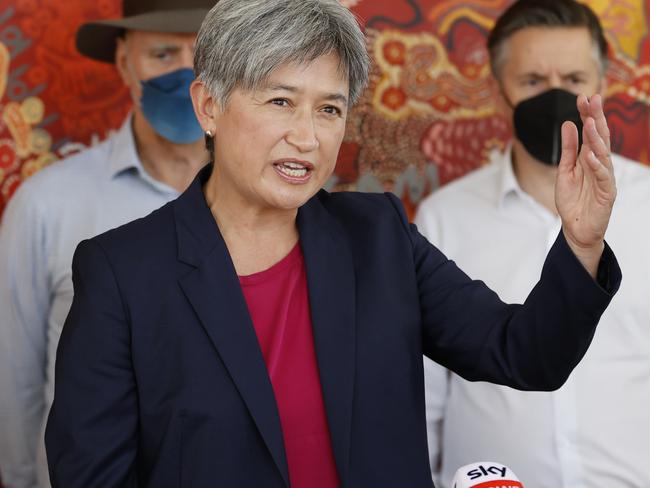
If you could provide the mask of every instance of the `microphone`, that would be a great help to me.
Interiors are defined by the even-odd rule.
[[[514,473],[507,467],[499,463],[491,462],[478,462],[463,466],[456,471],[452,484],[452,488],[523,488],[523,486]]]

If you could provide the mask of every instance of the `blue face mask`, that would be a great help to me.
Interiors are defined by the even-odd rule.
[[[140,105],[144,115],[157,134],[176,144],[187,144],[195,142],[203,136],[203,132],[196,118],[192,104],[189,89],[194,77],[193,70],[185,68],[142,82],[142,94]]]

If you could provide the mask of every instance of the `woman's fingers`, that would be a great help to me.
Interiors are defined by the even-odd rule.
[[[604,142],[608,152],[610,151],[611,145],[611,137],[610,132],[604,112],[602,97],[597,94],[588,99],[585,95],[579,95],[577,101],[577,107],[584,126],[586,123],[588,118],[592,118],[595,122],[596,129],[600,137]]]
[[[611,140],[610,132],[604,112],[603,101],[601,95],[595,94],[589,102],[590,115],[594,119],[598,133],[605,143],[609,152],[611,149],[610,138]]]
[[[592,151],[589,151],[585,158],[587,165],[595,180],[603,189],[608,191],[612,177],[611,173],[608,169]]]
[[[570,171],[574,168],[578,155],[578,131],[576,126],[573,122],[567,121],[562,124],[561,131],[562,152],[558,168],[560,172],[565,172]]]
[[[586,96],[581,94],[582,95],[578,95],[577,102],[577,107],[581,118],[584,125],[586,119],[591,115],[590,104],[589,100]]]
[[[583,151],[587,154],[590,152],[594,154],[601,163],[609,170],[613,170],[609,146],[605,141],[598,129],[598,125],[595,119],[589,116],[585,121],[583,128],[583,140],[584,146]]]

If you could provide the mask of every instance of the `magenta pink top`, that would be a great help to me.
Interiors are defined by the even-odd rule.
[[[305,265],[299,242],[286,257],[267,270],[239,278],[274,391],[282,428],[290,478],[291,488],[337,488],[339,484],[330,438],[322,393],[313,337]]]

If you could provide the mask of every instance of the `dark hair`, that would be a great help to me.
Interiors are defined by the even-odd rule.
[[[497,78],[501,60],[504,41],[520,30],[531,27],[583,27],[588,30],[594,44],[598,48],[602,71],[606,68],[608,47],[601,25],[595,13],[586,5],[579,3],[574,0],[518,0],[509,7],[499,18],[489,35],[487,44],[489,52],[492,72]]]

